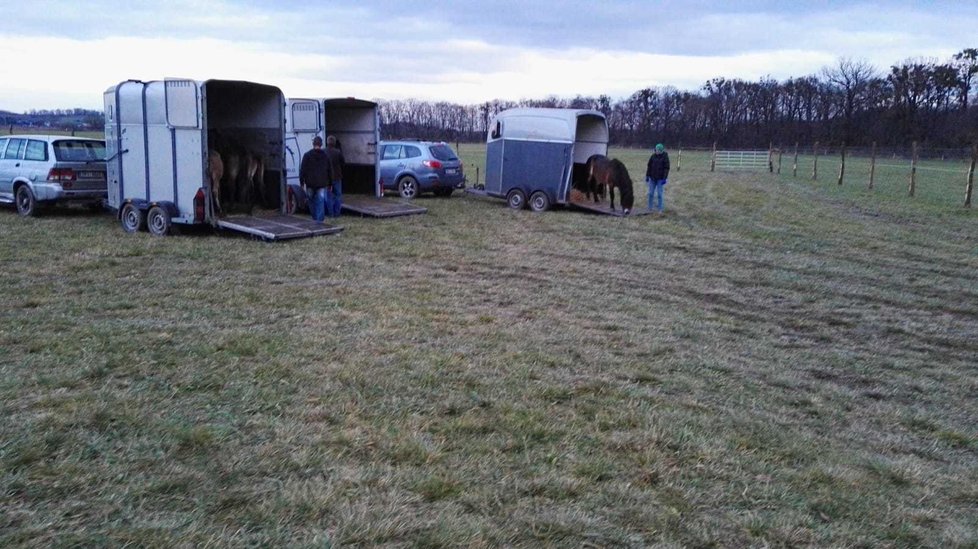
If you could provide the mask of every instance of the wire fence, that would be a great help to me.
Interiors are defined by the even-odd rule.
[[[806,147],[794,146],[789,149],[772,148],[767,151],[737,151],[710,149],[694,149],[709,154],[711,171],[721,171],[749,169],[769,172],[784,177],[843,186],[858,186],[885,196],[914,198],[935,204],[971,207],[973,202],[975,170],[978,159],[978,146],[950,149],[929,149],[915,145],[903,148],[868,148],[822,147],[817,143]],[[745,155],[753,158],[766,157],[766,161],[746,164],[731,164],[728,159]]]

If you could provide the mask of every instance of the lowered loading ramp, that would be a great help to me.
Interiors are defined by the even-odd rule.
[[[603,200],[602,202],[598,203],[584,199],[578,200],[572,200],[569,204],[574,207],[598,213],[620,217],[626,217],[616,197],[616,209],[610,209],[607,199]],[[648,215],[654,213],[645,207],[635,204],[628,216],[637,216]]]
[[[310,237],[337,233],[343,230],[343,227],[316,223],[310,219],[284,215],[275,215],[277,216],[265,217],[247,216],[223,218],[218,220],[217,224],[219,228],[249,234],[270,241]]]
[[[390,198],[376,198],[371,196],[344,194],[342,200],[342,210],[357,213],[364,216],[377,217],[383,218],[410,215],[423,214],[427,212],[427,208],[413,205],[409,202]]]

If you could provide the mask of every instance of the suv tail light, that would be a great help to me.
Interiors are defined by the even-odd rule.
[[[77,178],[75,171],[71,168],[53,168],[49,171],[48,178],[49,181],[66,182],[74,182]]]
[[[430,168],[436,169],[440,169],[442,167],[442,163],[440,161],[436,160],[425,160],[421,163],[426,166]]]

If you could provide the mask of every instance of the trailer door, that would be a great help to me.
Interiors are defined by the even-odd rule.
[[[311,149],[313,137],[322,134],[323,128],[322,124],[323,116],[319,100],[303,99],[289,99],[288,104],[286,122],[286,137],[284,141],[284,153],[287,182],[295,185],[299,185],[299,169],[303,154]]]

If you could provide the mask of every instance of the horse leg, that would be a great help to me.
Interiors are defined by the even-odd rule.
[[[252,177],[259,201],[262,207],[268,207],[270,202],[267,196],[267,189],[264,180],[264,167],[263,162],[260,156],[255,155],[251,158],[253,163],[252,170]]]
[[[214,211],[215,215],[222,215],[223,211],[220,202],[221,179],[224,177],[224,166],[220,154],[213,150],[208,153],[208,174],[211,184],[211,191]]]
[[[609,196],[609,205],[611,210],[614,211],[615,209],[614,203],[615,201],[614,186],[609,184],[608,188]]]

